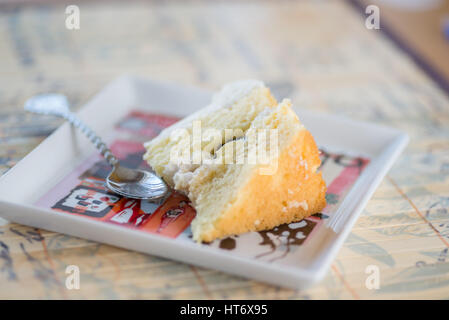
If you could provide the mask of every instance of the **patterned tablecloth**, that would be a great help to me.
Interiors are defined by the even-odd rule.
[[[4,173],[30,151],[62,122],[53,118],[33,116],[23,112],[22,107],[26,98],[38,92],[53,91],[65,92],[76,109],[110,81],[120,75],[129,73],[213,89],[228,81],[248,77],[264,79],[279,97],[290,97],[297,106],[400,128],[410,135],[412,141],[367,205],[322,283],[304,291],[280,288],[218,272],[47,231],[10,223],[0,225],[0,298],[269,298],[344,299],[449,298],[449,99],[444,92],[379,30],[365,28],[365,18],[345,2],[334,1],[304,2],[191,2],[176,1],[171,3],[80,2],[81,23],[79,31],[65,28],[65,5],[0,5],[0,173]],[[81,289],[66,290],[66,267],[76,262],[81,272]],[[380,285],[377,290],[365,285],[372,266],[379,269]]]

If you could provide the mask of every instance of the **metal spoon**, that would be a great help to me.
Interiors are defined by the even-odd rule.
[[[121,166],[118,159],[113,155],[111,151],[96,133],[75,116],[69,109],[69,104],[66,96],[59,94],[41,94],[31,97],[25,104],[25,110],[35,113],[58,116],[65,119],[84,133],[100,152],[106,160],[113,168],[106,180],[106,185],[111,191],[123,196],[130,198],[140,199],[157,200],[167,195],[168,189],[164,181],[151,172],[137,169],[131,169]]]

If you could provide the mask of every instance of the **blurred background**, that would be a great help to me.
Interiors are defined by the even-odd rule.
[[[0,170],[5,170],[60,123],[47,118],[44,123],[34,122],[24,128],[22,106],[25,99],[38,92],[59,91],[68,95],[75,109],[117,76],[128,73],[216,89],[224,83],[242,78],[260,78],[273,86],[276,94],[282,97],[290,96],[296,103],[308,108],[315,108],[362,117],[372,116],[373,109],[369,115],[362,115],[367,105],[379,103],[374,86],[379,85],[380,78],[390,81],[417,66],[436,83],[441,88],[448,91],[449,67],[449,1],[440,0],[322,1],[82,1],[40,1],[0,0],[0,110],[3,123],[0,136],[13,144],[28,143],[22,153],[17,147],[12,155],[0,155]],[[367,7],[373,4],[379,8],[380,29],[366,28]],[[75,6],[79,12],[79,29],[73,27],[71,6]],[[365,106],[359,106],[359,98],[352,101],[359,89],[368,91],[364,94]],[[31,136],[27,141],[13,142],[18,136],[22,138],[27,135]],[[412,60],[411,68],[402,66]]]
[[[357,226],[371,226],[369,217],[376,212],[397,214],[393,223],[398,228],[351,235],[342,252],[360,256],[362,260],[371,255],[391,272],[391,285],[381,298],[400,297],[403,292],[414,292],[416,297],[447,297],[447,286],[437,281],[448,278],[447,267],[439,273],[428,272],[414,279],[414,262],[439,263],[440,252],[404,254],[390,245],[396,235],[411,237],[435,237],[434,231],[441,227],[441,235],[433,248],[447,249],[448,222],[449,194],[449,0],[402,0],[228,1],[104,1],[24,1],[0,0],[0,174],[4,173],[29,152],[62,122],[56,118],[26,114],[23,110],[24,101],[35,93],[60,92],[68,96],[75,111],[112,80],[126,73],[215,90],[227,82],[245,78],[259,78],[269,85],[277,98],[289,97],[299,107],[392,126],[407,132],[411,138],[409,146],[367,207]],[[99,259],[108,260],[120,250],[108,248],[109,256],[83,255],[86,270],[92,270],[92,287],[98,285],[106,290],[93,290],[92,297],[108,297],[111,291],[118,297],[142,297],[325,298],[355,298],[376,296],[363,287],[364,271],[351,269],[352,261],[339,257],[323,284],[304,293],[270,287],[209,270],[192,271],[181,264],[151,257],[143,263],[165,266],[157,272],[163,280],[155,281],[151,290],[143,291],[136,276],[125,277],[120,290],[116,291],[119,282],[104,282],[113,277],[110,270],[94,271]],[[31,295],[41,284],[37,284],[29,291],[32,276],[24,264],[18,277],[27,280],[16,283],[9,292],[0,292],[3,297]],[[439,215],[434,229],[404,229],[399,228],[409,216],[416,216],[420,211],[430,218],[435,211]],[[14,259],[26,261],[18,246],[21,238],[4,226],[0,230],[0,239],[17,248]],[[175,284],[168,281],[168,271],[187,268],[185,279],[198,279]],[[42,286],[43,297],[60,297],[60,292]],[[43,266],[49,264],[48,254],[39,252],[35,256]],[[90,247],[89,241],[73,240],[75,247]],[[370,245],[366,239],[382,237],[383,244]],[[50,255],[66,254],[67,248],[59,248]],[[53,268],[53,273],[60,274],[63,270]]]

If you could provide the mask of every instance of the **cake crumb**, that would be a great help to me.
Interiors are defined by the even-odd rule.
[[[288,207],[291,208],[296,208],[300,207],[304,209],[304,210],[308,210],[308,205],[306,201],[304,200],[300,202],[293,200],[288,203]]]
[[[308,164],[306,160],[302,159],[298,162],[297,166],[298,170],[300,167],[304,167],[307,172],[308,170]]]

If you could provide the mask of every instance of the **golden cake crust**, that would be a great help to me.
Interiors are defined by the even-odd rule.
[[[196,241],[210,242],[217,238],[253,231],[265,230],[273,228],[281,224],[298,221],[322,210],[326,205],[325,195],[326,191],[326,186],[321,174],[317,169],[320,165],[319,152],[315,142],[309,131],[305,129],[299,131],[291,141],[290,145],[283,150],[278,159],[279,166],[277,172],[273,175],[261,175],[256,169],[246,185],[240,188],[237,198],[227,210],[223,212],[213,225],[206,230],[201,230],[203,226],[192,223],[192,228]]]

